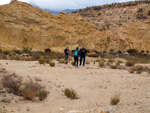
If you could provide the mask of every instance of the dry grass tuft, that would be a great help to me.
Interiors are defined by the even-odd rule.
[[[117,105],[120,101],[120,95],[113,95],[115,96],[111,97],[110,104],[113,105]]]
[[[64,93],[68,98],[73,99],[78,99],[77,92],[76,91],[72,89],[66,88],[64,92]]]
[[[18,95],[18,90],[19,88],[22,84],[22,77],[20,77],[14,74],[11,75],[7,76],[4,76],[1,81],[2,85],[6,88],[8,88],[10,92]]]
[[[55,67],[55,62],[51,62],[49,63],[51,67]]]

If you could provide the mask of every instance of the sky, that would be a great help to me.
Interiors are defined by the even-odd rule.
[[[114,3],[123,2],[132,1],[130,0],[18,0],[21,1],[26,2],[39,7],[43,9],[47,9],[52,10],[61,11],[65,9],[79,9],[88,7],[92,6],[96,6],[100,5]],[[6,4],[10,3],[11,0],[0,0],[0,5]],[[135,0],[131,0],[133,1]]]

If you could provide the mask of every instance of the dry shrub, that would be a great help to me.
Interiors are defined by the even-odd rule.
[[[18,94],[18,90],[19,88],[22,84],[22,77],[20,77],[14,74],[11,75],[7,76],[4,76],[1,81],[3,86],[6,88],[8,88],[10,91],[11,92],[15,94]]]
[[[23,97],[28,100],[31,100],[37,96],[38,96],[38,92],[39,93],[42,88],[43,90],[43,87],[39,84],[36,82],[31,81],[27,83],[26,82],[24,89],[23,87],[22,93]]]
[[[92,53],[88,53],[87,56],[90,57],[98,57],[98,54],[94,52],[90,52]]]
[[[113,95],[115,96],[111,97],[110,104],[113,105],[117,105],[120,101],[120,95]]]
[[[55,62],[51,62],[49,63],[51,67],[55,67]]]
[[[46,63],[46,59],[42,58],[41,58],[37,61],[39,61],[39,64],[45,64]]]
[[[128,61],[124,64],[127,66],[131,67],[135,65],[135,63],[131,61]]]
[[[64,59],[60,59],[59,62],[59,63],[64,64],[68,64],[68,61]]]
[[[144,67],[139,65],[137,65],[134,67],[134,71],[135,70],[137,74],[141,74],[144,70]]]
[[[72,89],[66,88],[64,92],[64,93],[68,98],[73,99],[78,99],[78,97],[76,91]]]

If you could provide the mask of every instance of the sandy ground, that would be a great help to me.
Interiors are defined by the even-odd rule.
[[[0,107],[7,109],[7,113],[13,113],[11,112],[18,113],[77,113],[81,110],[81,113],[100,113],[99,110],[103,109],[103,110],[107,109],[109,111],[113,113],[150,113],[150,77],[147,73],[137,74],[131,74],[125,70],[116,70],[105,68],[98,68],[98,64],[93,64],[92,62],[84,67],[82,66],[78,69],[74,68],[71,64],[66,65],[64,64],[56,64],[56,67],[51,67],[47,64],[45,65],[41,65],[35,61],[29,62],[31,61],[12,61],[0,60],[1,68],[5,68],[9,73],[14,73],[25,78],[38,78],[42,80],[41,83],[46,86],[49,92],[50,92],[47,99],[43,101],[29,101],[25,100],[13,101],[8,104],[0,102]],[[72,88],[78,93],[79,99],[73,100],[68,99],[62,92],[66,88]],[[114,95],[120,93],[121,102],[117,105],[110,105],[110,98]]]

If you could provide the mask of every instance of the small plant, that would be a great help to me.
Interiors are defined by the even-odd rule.
[[[136,73],[138,74],[140,74],[144,71],[142,70],[137,70]]]
[[[45,64],[46,63],[46,59],[42,58],[41,58],[37,61],[39,61],[39,64]]]
[[[134,71],[135,70],[137,74],[141,74],[144,70],[144,67],[139,65],[138,65],[134,67]]]
[[[32,48],[27,47],[23,47],[23,51],[22,49],[23,53],[30,53],[32,50]]]
[[[55,62],[51,62],[49,63],[51,67],[55,67]]]
[[[103,61],[99,61],[99,67],[102,68],[105,66],[105,62]]]
[[[67,88],[66,88],[64,92],[64,93],[68,98],[73,99],[78,99],[77,92],[76,94],[75,90]]]
[[[47,91],[43,90],[42,89],[39,93],[38,98],[39,96],[39,100],[41,100],[41,101],[47,98]]]
[[[110,104],[113,105],[117,105],[120,101],[120,95],[113,95],[115,96],[111,97]]]
[[[135,63],[131,61],[128,61],[124,64],[127,66],[131,67],[135,65]]]

